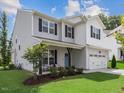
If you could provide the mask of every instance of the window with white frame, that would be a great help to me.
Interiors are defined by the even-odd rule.
[[[43,66],[47,66],[48,64],[48,51],[45,51],[43,54]]]
[[[67,37],[71,38],[72,36],[72,27],[68,26],[67,31]]]
[[[51,22],[49,22],[49,33],[51,34],[55,34],[55,23]]]
[[[39,32],[43,32],[48,33],[55,35],[57,35],[57,24],[53,22],[43,19],[39,18]]]
[[[100,39],[101,37],[100,33],[102,32],[99,31],[101,30],[95,27],[91,26],[91,37],[97,39],[101,40]]]
[[[55,50],[49,50],[49,65],[51,65],[55,64]]]
[[[65,37],[72,38],[73,40],[74,36],[74,28],[70,26],[66,25],[65,26]]]
[[[55,64],[56,64],[55,60],[56,56],[55,58],[56,53],[54,52],[57,50],[48,50],[44,52],[43,55],[43,71],[47,71],[49,67],[54,65]]]
[[[48,33],[48,21],[44,20],[42,22],[42,31]]]

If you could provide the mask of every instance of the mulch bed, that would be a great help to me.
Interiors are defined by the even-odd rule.
[[[121,90],[124,91],[124,87],[122,87]]]
[[[45,83],[49,82],[53,80],[59,79],[61,77],[51,77],[51,75],[49,74],[45,75],[38,76],[34,78],[34,76],[31,77],[27,79],[22,83],[25,85],[36,85],[42,83],[42,84]]]
[[[34,78],[34,76],[31,77],[27,79],[22,83],[25,85],[34,85],[47,83],[54,80],[61,78],[63,77],[57,76],[59,77],[54,77],[50,75],[52,74],[46,74],[44,75],[38,76]],[[79,75],[79,73],[75,73],[75,75]],[[75,76],[73,75],[67,75],[70,76]],[[80,72],[80,74],[81,74],[81,73]]]

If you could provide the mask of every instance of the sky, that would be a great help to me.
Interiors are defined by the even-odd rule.
[[[11,37],[11,34],[13,30],[14,24],[16,19],[15,18],[17,13],[17,9],[33,9],[48,15],[51,16],[58,18],[63,18],[61,17],[76,15],[81,14],[86,15],[90,15],[92,16],[100,14],[98,13],[103,13],[108,16],[113,15],[123,15],[124,13],[124,0],[0,0],[0,11],[6,11],[6,12],[8,16],[8,25],[9,37]]]

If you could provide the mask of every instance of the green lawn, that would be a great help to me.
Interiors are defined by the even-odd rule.
[[[0,93],[124,93],[124,92],[121,91],[121,87],[123,87],[124,85],[124,76],[112,75],[113,74],[98,73],[86,74],[75,76],[70,77],[63,79],[57,80],[43,85],[31,86],[24,86],[22,83],[22,81],[31,75],[29,72],[23,71],[0,71]]]
[[[31,76],[31,73],[24,71],[19,71],[12,70],[8,71],[0,71],[0,93],[36,93],[34,92],[30,92],[33,91],[37,90],[37,87],[35,86],[31,87],[33,86],[24,86],[22,83],[25,79]]]
[[[116,68],[120,69],[124,69],[124,62],[122,61],[117,61],[117,65]],[[111,62],[112,61],[108,62],[108,67],[111,67]]]

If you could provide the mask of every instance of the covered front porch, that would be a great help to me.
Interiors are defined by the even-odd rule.
[[[59,67],[68,67],[72,66],[83,68],[81,65],[82,63],[81,57],[82,58],[81,56],[75,56],[80,54],[78,54],[79,52],[82,53],[82,51],[84,47],[85,46],[82,46],[74,44],[63,42],[50,40],[42,39],[42,43],[46,44],[48,45],[48,49],[47,51],[43,53],[43,60],[42,67],[43,65],[42,69],[44,69],[41,71],[46,72],[48,72],[50,67],[54,67],[52,66]]]

